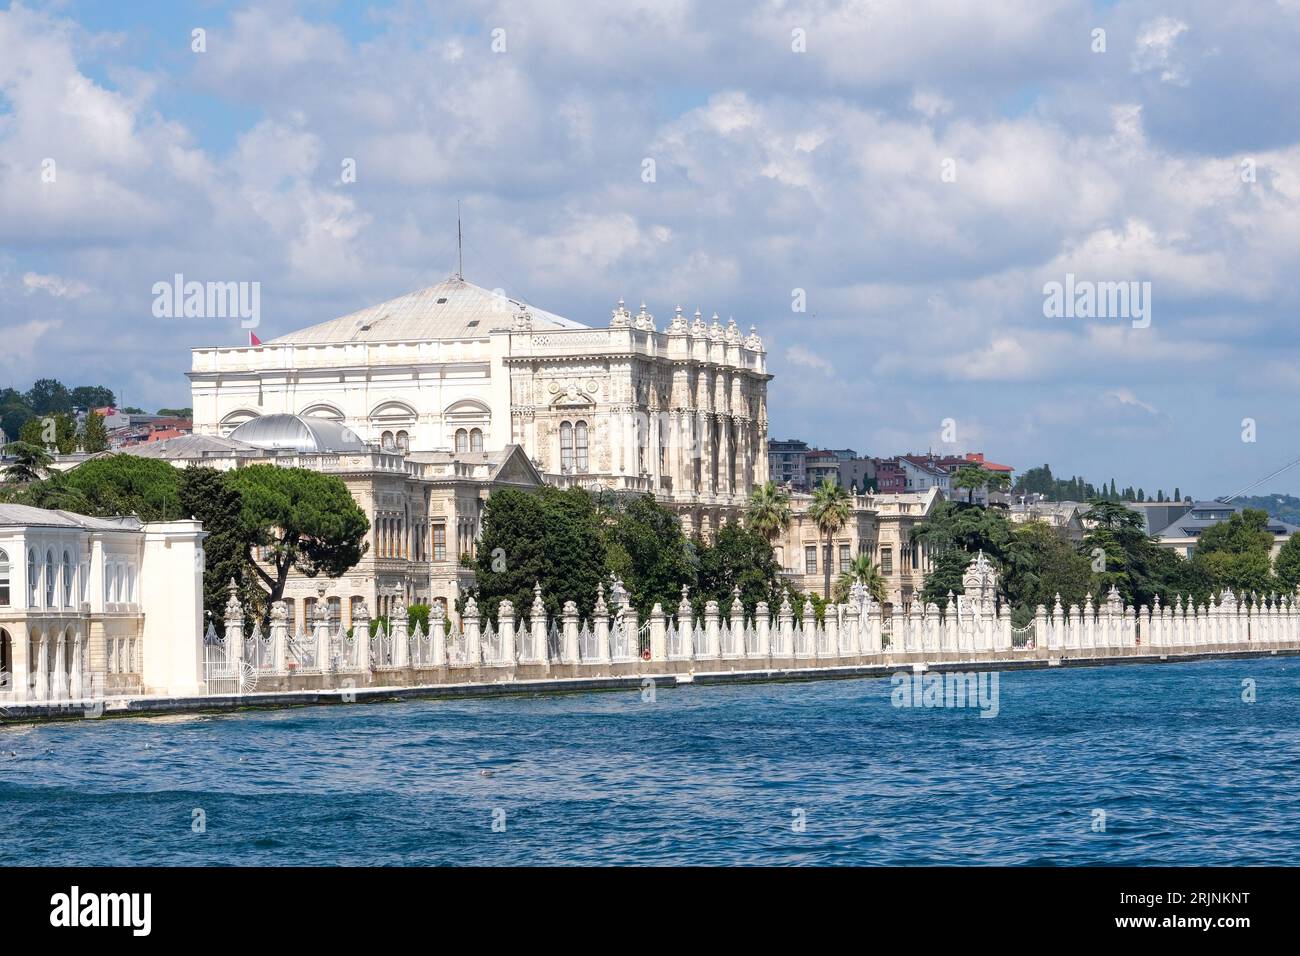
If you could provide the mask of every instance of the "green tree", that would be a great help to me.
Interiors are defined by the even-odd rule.
[[[958,595],[964,592],[962,580],[964,572],[975,556],[959,548],[951,548],[936,556],[931,571],[926,577],[920,593],[921,600],[927,605],[935,604],[946,610],[949,592]]]
[[[558,616],[566,600],[574,600],[584,616],[591,613],[598,583],[608,585],[602,519],[592,495],[579,488],[560,490],[547,486],[532,492],[506,488],[493,493],[486,506],[474,566],[476,573],[475,597],[481,614],[495,620],[501,600],[508,599],[513,603],[517,617],[527,614],[533,600],[534,583],[540,584],[549,617]],[[636,611],[643,616],[650,608],[636,607]],[[463,608],[463,596],[457,604]]]
[[[109,438],[103,417],[91,410],[86,417],[81,438],[82,447],[85,452],[92,454],[107,451],[109,447]]]
[[[623,502],[612,501],[606,505],[603,529],[607,568],[624,582],[634,607],[647,613],[657,601],[666,611],[676,605],[683,584],[693,584],[696,579],[692,558],[677,515],[655,502],[651,496],[646,495]]]
[[[830,600],[831,565],[830,557],[833,538],[852,518],[852,503],[847,492],[844,488],[828,479],[824,479],[813,492],[808,514],[823,536],[825,543],[823,554],[824,576],[824,599]]]
[[[157,415],[162,416],[186,419],[192,418],[192,408],[187,407],[183,408],[162,408],[158,410]]]
[[[57,380],[45,378],[36,381],[25,397],[27,402],[36,414],[41,415],[57,413],[70,413],[74,406],[68,389]]]
[[[887,584],[879,568],[871,559],[869,555],[860,554],[838,575],[833,596],[837,603],[847,602],[852,587],[855,583],[863,585],[876,603],[884,605],[888,598]]]
[[[1002,569],[1001,591],[1011,608],[1018,612],[1017,621],[1021,623],[1032,616],[1034,608],[1040,605],[1051,607],[1058,593],[1066,606],[1082,605],[1093,586],[1089,559],[1081,554],[1054,528],[1042,521],[1029,521],[1015,527],[1007,547]]]
[[[1282,546],[1274,562],[1274,571],[1278,585],[1278,590],[1289,595],[1294,593],[1300,585],[1300,534],[1293,534]]]
[[[740,587],[740,599],[747,612],[752,614],[759,601],[766,601],[774,611],[781,599],[781,574],[772,546],[764,535],[752,527],[744,528],[735,524],[728,524],[719,529],[712,544],[695,543],[698,560],[697,583],[693,596],[696,613],[702,612],[705,603],[710,600],[717,601],[724,614],[728,613],[733,597],[733,588]],[[674,605],[664,607],[668,613],[672,614]]]
[[[224,607],[229,596],[228,585],[232,579],[236,582],[239,601],[255,616],[266,618],[270,608],[265,602],[265,594],[249,556],[251,547],[254,543],[241,519],[242,497],[227,474],[211,468],[191,466],[179,472],[178,498],[182,514],[200,521],[207,534],[203,544],[205,558],[203,580],[204,606],[220,633],[224,628]]]
[[[1204,569],[1216,590],[1229,587],[1238,595],[1267,595],[1277,590],[1277,583],[1273,577],[1270,556],[1274,537],[1267,527],[1269,519],[1267,513],[1261,510],[1247,508],[1204,530],[1198,538],[1192,562]]]
[[[83,408],[88,410],[96,408],[110,407],[114,405],[114,394],[112,390],[102,386],[79,386],[71,389],[70,400],[74,407]]]
[[[104,517],[136,514],[145,522],[175,520],[189,516],[180,501],[180,472],[168,462],[125,454],[101,456],[84,462],[67,473],[67,483],[84,497],[86,514]]]
[[[25,484],[39,481],[52,463],[52,457],[42,445],[21,441],[12,442],[5,446],[5,454],[15,459],[6,468],[6,480]]]
[[[228,481],[241,497],[240,523],[248,560],[265,588],[267,605],[280,600],[291,569],[312,578],[323,573],[328,577],[340,577],[358,562],[366,549],[365,538],[370,522],[340,478],[300,468],[283,468],[268,464],[255,464],[228,474]],[[253,548],[260,548],[270,571],[254,560]]]
[[[956,489],[966,489],[968,496],[968,503],[973,504],[974,491],[987,485],[989,481],[989,473],[983,468],[977,465],[962,465],[953,472],[950,479],[951,486]]]
[[[774,482],[768,481],[753,490],[750,497],[746,518],[747,525],[763,536],[769,543],[774,542],[789,525],[792,519],[789,494]]]

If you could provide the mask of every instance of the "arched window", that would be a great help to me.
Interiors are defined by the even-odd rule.
[[[381,438],[381,445],[384,451],[391,451],[395,449],[394,434],[390,431],[383,431]]]
[[[468,452],[469,448],[469,438],[467,430],[462,428],[455,431],[455,450],[457,453]]]
[[[475,428],[470,431],[470,451],[475,452],[482,452],[484,449],[484,439],[482,429]]]
[[[404,453],[409,452],[409,434],[405,430],[397,431],[395,438],[397,449]]]
[[[586,422],[581,420],[575,423],[575,447],[576,467],[579,472],[586,472],[588,468],[588,427]]]
[[[0,548],[0,606],[10,606],[10,567],[7,552]],[[6,669],[0,668],[0,672],[7,673]]]
[[[52,550],[47,550],[45,565],[45,580],[46,592],[45,607],[53,607],[55,603],[56,586],[55,569],[54,559]]]
[[[72,607],[73,587],[73,572],[70,552],[66,548],[63,554],[63,566],[62,571],[63,577],[64,607]]]
[[[574,462],[574,441],[572,424],[567,421],[562,421],[560,427],[561,472],[568,472],[572,470]]]
[[[27,567],[28,603],[30,607],[36,607],[38,603],[38,567],[35,549],[29,549]]]

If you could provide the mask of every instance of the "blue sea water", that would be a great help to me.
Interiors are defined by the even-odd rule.
[[[106,720],[0,728],[0,864],[305,864],[1128,864],[1141,865],[1300,863],[1300,660],[1261,660],[1066,669],[1000,674],[997,717],[983,718],[977,708],[895,708],[889,679],[659,689],[652,703],[633,692],[324,707],[230,715]],[[1105,832],[1094,832],[1097,810],[1106,812]],[[203,833],[193,827],[196,809],[203,813]],[[1254,703],[1242,698],[1253,681]]]

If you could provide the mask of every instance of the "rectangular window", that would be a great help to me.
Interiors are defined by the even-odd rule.
[[[850,550],[850,545],[846,544],[839,544],[839,570],[842,572],[848,570],[851,563]]]
[[[817,550],[815,546],[805,546],[805,573],[812,574],[817,572]]]
[[[433,560],[440,562],[446,560],[446,531],[445,524],[440,522],[433,525]]]
[[[882,574],[891,574],[893,570],[892,561],[892,548],[882,548],[880,554],[880,562]]]

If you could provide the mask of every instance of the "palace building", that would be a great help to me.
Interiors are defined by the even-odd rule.
[[[606,326],[589,326],[476,286],[456,274],[433,286],[251,347],[207,347],[193,350],[191,380],[195,435],[223,437],[258,416],[290,415],[327,420],[349,428],[362,442],[390,453],[445,455],[449,461],[496,454],[518,445],[549,484],[650,493],[681,515],[686,533],[708,535],[721,524],[740,518],[752,488],[767,478],[767,381],[764,348],[754,328],[744,335],[735,322],[684,316],[680,307],[662,332],[643,304],[635,315],[619,302]]]

